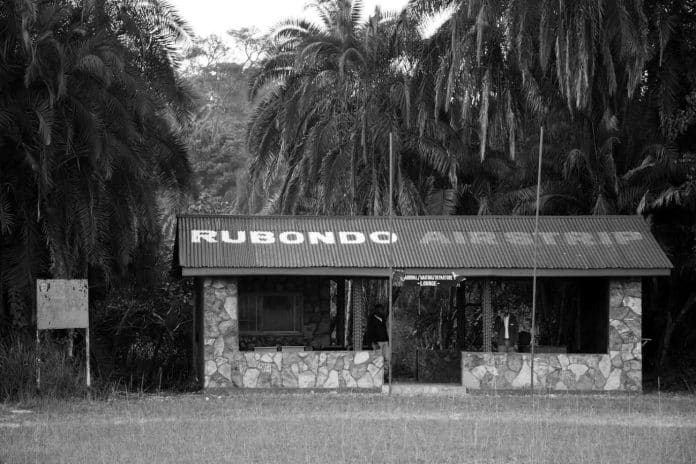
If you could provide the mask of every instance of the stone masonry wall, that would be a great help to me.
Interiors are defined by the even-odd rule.
[[[380,351],[333,351],[327,352],[308,351],[304,352],[238,352],[227,362],[223,364],[224,369],[219,368],[206,376],[206,388],[312,388],[327,389],[358,388],[377,389],[382,387],[384,374],[383,359]]]
[[[290,388],[381,388],[384,374],[384,361],[380,351],[349,351],[263,352],[240,352],[239,347],[238,302],[238,280],[229,278],[207,278],[203,280],[204,360],[204,388],[228,388],[232,387],[255,388],[285,387]]]
[[[239,351],[238,302],[238,288],[236,279],[217,279],[206,278],[203,282],[203,317],[204,371],[204,386],[208,387],[215,375],[228,379],[232,376],[231,365]]]
[[[558,390],[596,390],[619,391],[640,391],[642,386],[641,318],[642,314],[641,283],[639,279],[625,280],[617,280],[610,281],[609,336],[608,354],[564,354],[544,353],[534,354],[534,378],[535,388]],[[478,353],[464,352],[462,356],[462,383],[465,387],[473,389],[514,389],[529,388],[531,381],[531,355],[524,353]]]

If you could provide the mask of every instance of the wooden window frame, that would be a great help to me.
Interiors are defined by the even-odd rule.
[[[240,307],[242,298],[247,298],[253,301],[253,312],[255,319],[254,324],[255,330],[243,330],[240,323],[239,333],[244,336],[285,335],[302,335],[304,323],[303,316],[303,295],[299,292],[253,292],[240,295]],[[293,314],[292,321],[297,324],[294,330],[285,331],[273,330],[259,330],[259,325],[263,323],[260,319],[260,308],[263,312],[263,307],[262,302],[264,297],[270,296],[286,296],[294,301],[292,306]]]

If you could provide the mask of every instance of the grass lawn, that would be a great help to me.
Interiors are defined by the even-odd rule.
[[[388,462],[409,463],[451,462],[456,463],[691,463],[696,462],[696,397],[644,395],[618,396],[572,395],[541,396],[497,395],[453,398],[437,397],[394,397],[372,394],[238,392],[225,396],[188,395],[167,397],[134,397],[101,402],[50,402],[20,411],[16,405],[0,405],[0,462],[129,463],[223,462],[296,463]]]

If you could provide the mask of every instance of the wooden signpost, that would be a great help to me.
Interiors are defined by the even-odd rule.
[[[90,346],[88,306],[88,283],[86,279],[37,279],[36,286],[36,303],[37,317],[36,344],[37,356],[39,352],[39,330],[68,329],[85,328],[86,379],[87,387],[91,386],[90,369]],[[37,384],[40,388],[40,364],[37,362]]]

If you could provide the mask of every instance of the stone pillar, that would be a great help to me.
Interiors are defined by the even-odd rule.
[[[641,281],[637,279],[615,279],[610,281],[609,336],[609,353],[611,361],[611,372],[605,384],[604,390],[623,390],[640,391],[642,387],[642,336],[641,332],[642,314],[642,296]]]
[[[204,349],[204,388],[215,388],[235,386],[238,369],[236,355],[239,351],[238,302],[238,291],[237,278],[206,278],[203,283],[203,309],[204,331],[203,335]]]

